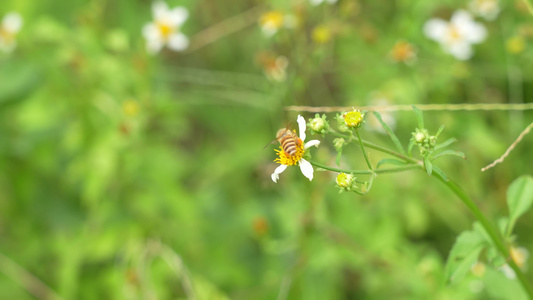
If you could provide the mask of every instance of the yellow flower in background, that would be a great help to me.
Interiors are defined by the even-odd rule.
[[[410,43],[405,41],[398,41],[393,47],[389,54],[389,57],[395,62],[403,62],[408,64],[412,63],[416,60],[417,56],[417,51],[415,47]]]
[[[2,20],[0,27],[0,50],[6,52],[10,52],[14,50],[17,44],[16,41],[16,37],[21,28],[23,23],[23,20],[19,13],[13,12],[9,12],[11,13],[6,14]]]
[[[332,32],[328,26],[324,25],[319,25],[314,28],[312,32],[312,38],[315,43],[320,44],[324,44],[330,41],[332,37]]]
[[[139,111],[140,108],[138,102],[134,100],[127,100],[122,103],[122,110],[125,116],[132,117],[137,115]]]
[[[469,4],[469,8],[472,13],[489,21],[496,19],[500,12],[499,1],[495,0],[472,0]]]
[[[269,11],[261,15],[259,20],[259,24],[264,35],[269,37],[274,35],[277,31],[284,27],[285,28],[294,28],[296,25],[296,16],[289,14],[285,14],[281,11],[273,10],[274,11]]]
[[[506,48],[508,52],[512,54],[516,54],[520,53],[524,51],[526,46],[526,42],[524,38],[520,36],[516,36],[509,38],[506,42]]]
[[[154,21],[144,26],[142,32],[147,42],[146,47],[148,53],[153,54],[158,53],[166,44],[171,50],[178,51],[183,51],[189,46],[189,40],[184,34],[180,32],[180,28],[188,17],[188,12],[186,8],[182,7],[176,7],[170,10],[166,3],[161,1],[153,2],[152,10]]]

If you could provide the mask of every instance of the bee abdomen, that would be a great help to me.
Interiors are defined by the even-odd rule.
[[[283,150],[287,153],[287,154],[292,156],[296,154],[297,147],[296,144],[293,139],[287,139],[281,142]]]

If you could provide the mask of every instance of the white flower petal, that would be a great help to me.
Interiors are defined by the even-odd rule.
[[[461,9],[454,12],[450,20],[451,23],[459,27],[463,26],[461,25],[469,24],[473,22],[472,16],[466,11]]]
[[[499,268],[499,269],[507,278],[512,280],[516,278],[516,274],[512,268],[507,264],[505,264],[505,265]]]
[[[477,23],[473,22],[464,28],[463,34],[466,40],[470,42],[475,44],[480,43],[485,40],[485,39],[487,35],[487,31],[485,27],[479,23]]]
[[[2,27],[7,31],[11,33],[15,33],[19,31],[21,29],[23,22],[21,15],[15,12],[11,12],[6,15],[5,16],[2,21]]]
[[[164,44],[163,44],[162,40],[156,39],[149,39],[147,40],[146,49],[149,54],[155,54],[159,52],[162,48]]]
[[[336,3],[338,1],[336,0],[326,0],[327,3],[332,4]]]
[[[171,49],[175,51],[182,51],[184,50],[188,47],[189,43],[188,37],[181,33],[175,33],[170,36],[168,42],[168,47]]]
[[[314,6],[316,6],[322,3],[324,0],[310,0],[310,3]]]
[[[285,170],[287,167],[287,165],[281,165],[277,167],[274,172],[271,176],[272,179],[276,184],[278,179],[279,181],[279,174],[280,174],[285,171]]]
[[[168,5],[163,1],[155,1],[152,5],[152,11],[154,19],[157,21],[166,19],[167,14],[169,10]]]
[[[319,140],[312,140],[310,141],[306,143],[305,142],[304,149],[306,149],[310,147],[315,146],[319,147],[317,146],[321,143],[320,142]]]
[[[160,31],[154,23],[150,23],[143,26],[142,31],[142,33],[145,39],[150,40],[155,40],[153,39],[162,40]]]
[[[306,135],[305,131],[306,129],[306,122],[304,118],[300,115],[298,115],[297,120],[299,127],[299,136],[302,141],[305,141]]]
[[[263,33],[266,37],[270,37],[274,35],[277,32],[278,28],[270,23],[265,23],[261,28],[261,29]]]
[[[187,20],[188,16],[188,11],[186,8],[182,7],[176,7],[169,11],[168,16],[168,21],[174,26],[180,26]]]
[[[448,26],[448,24],[446,21],[439,19],[429,19],[424,25],[424,26],[423,30],[425,35],[429,38],[441,43],[445,40]]]
[[[314,171],[312,166],[309,162],[302,158],[299,162],[300,169],[303,175],[309,179],[311,181],[313,178],[313,173]]]
[[[456,58],[459,60],[467,60],[471,58],[473,54],[471,46],[468,42],[463,41],[463,42],[454,43],[447,46],[446,46],[445,50],[451,54]]]

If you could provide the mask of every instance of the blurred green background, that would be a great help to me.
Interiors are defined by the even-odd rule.
[[[422,171],[379,176],[369,194],[339,193],[333,182],[336,174],[316,171],[311,183],[294,166],[283,173],[277,185],[269,178],[276,166],[274,147],[262,148],[299,113],[283,109],[288,105],[357,106],[384,104],[529,103],[533,88],[533,19],[521,1],[500,1],[501,13],[493,22],[477,18],[488,30],[487,40],[475,46],[472,60],[458,61],[422,34],[425,21],[436,16],[447,20],[455,10],[467,7],[463,1],[347,0],[313,6],[308,1],[208,0],[168,0],[169,7],[182,6],[189,10],[189,17],[181,30],[192,40],[189,49],[181,53],[166,49],[155,55],[146,54],[142,26],[152,21],[151,0],[45,0],[39,1],[1,0],[0,17],[14,10],[23,17],[24,24],[17,37],[17,49],[0,55],[0,299],[487,299],[489,293],[478,285],[474,274],[457,284],[444,285],[443,265],[457,235],[472,226],[473,218],[453,194]],[[481,174],[480,169],[500,156],[532,119],[533,113],[494,111],[426,111],[426,127],[434,133],[442,123],[446,126],[442,139],[456,137],[459,141],[453,148],[464,152],[468,159],[444,158],[437,164],[465,189],[492,221],[506,214],[505,194],[508,184],[522,174],[531,174],[532,136],[527,136],[501,165]],[[260,15],[271,10],[293,15],[297,24],[268,37],[261,32]],[[397,111],[389,116],[405,146],[417,124],[411,111]],[[409,41],[418,55],[412,63],[394,62],[389,54],[398,41]],[[517,244],[532,249],[532,213],[526,214],[517,225]],[[313,154],[315,160],[334,166],[335,154],[329,137],[311,136],[324,142]],[[360,134],[375,143],[393,148],[387,136],[373,127],[375,122],[370,115]],[[359,150],[354,146],[345,152],[343,164],[358,169],[366,169]],[[277,56],[284,56],[289,65],[276,77],[271,74]],[[514,37],[522,47],[508,46]],[[369,151],[375,162],[383,155]],[[299,112],[309,120],[315,114]]]

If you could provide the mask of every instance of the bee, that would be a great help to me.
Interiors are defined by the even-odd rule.
[[[286,154],[293,157],[296,153],[298,147],[302,142],[295,132],[289,128],[290,124],[286,127],[288,128],[284,128],[279,129],[274,140],[270,143],[267,146],[273,143],[277,140],[280,143],[281,147]]]

